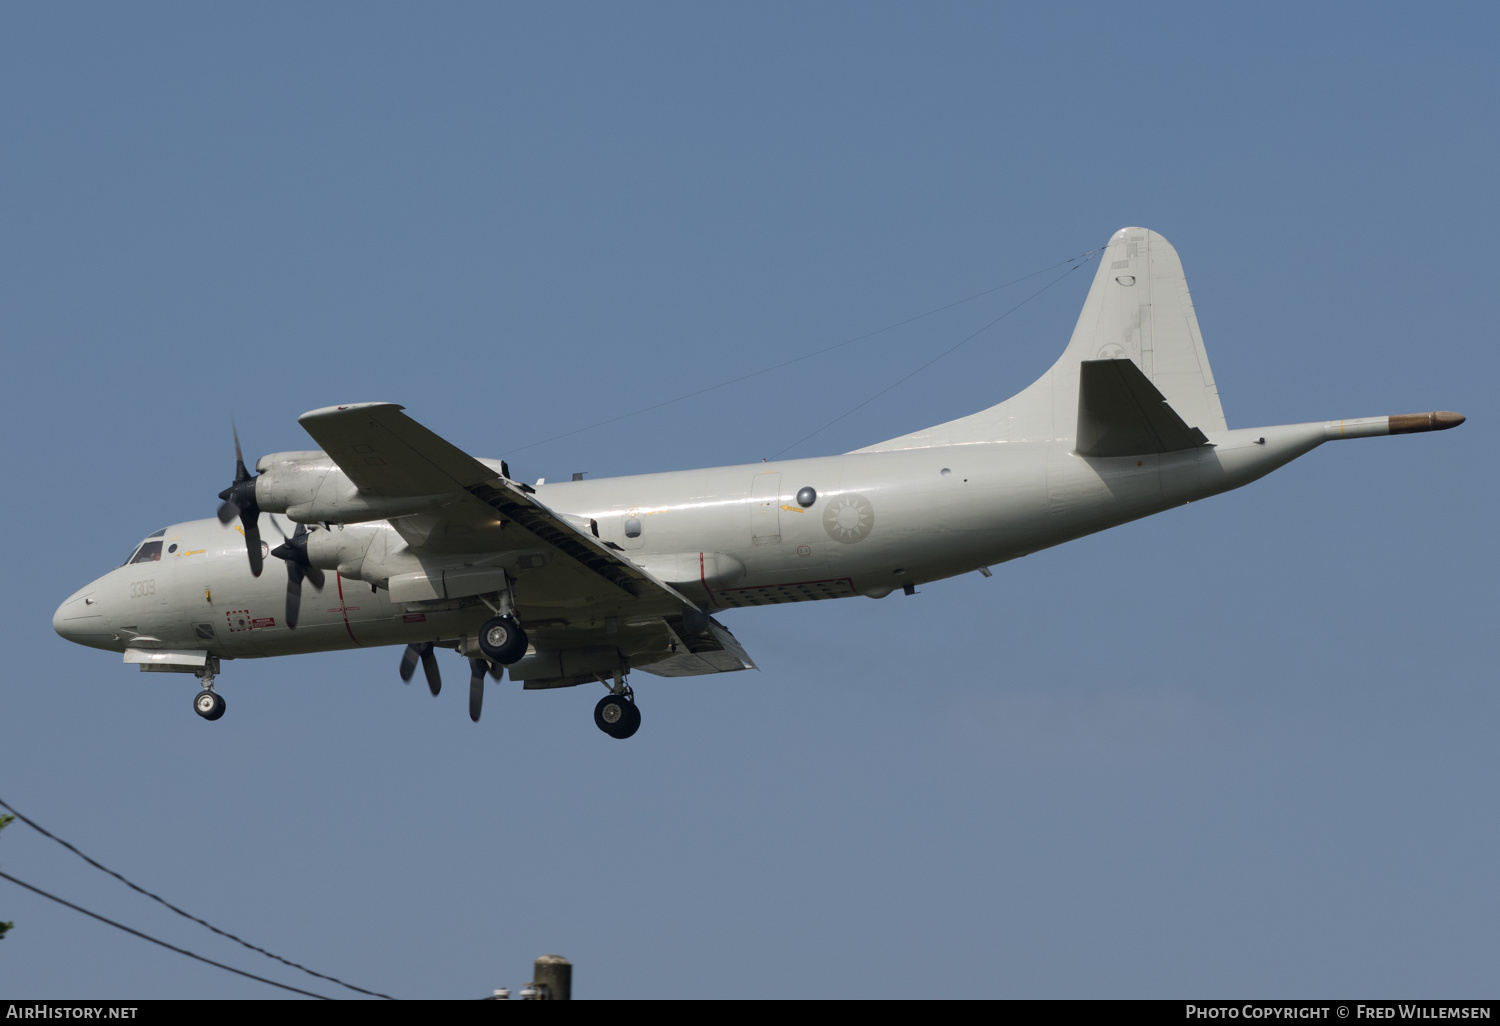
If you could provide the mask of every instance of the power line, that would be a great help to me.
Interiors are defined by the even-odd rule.
[[[778,459],[785,453],[798,446],[889,392],[955,351],[1051,288],[1102,250],[1095,250],[1085,254],[1059,276],[994,319],[884,389],[775,454],[770,459]]]
[[[46,898],[126,932],[178,953],[239,975],[289,991],[322,1000],[333,1000],[322,995],[303,990],[243,971],[170,944],[83,908],[0,871],[0,877]]]
[[[1102,250],[1097,249],[1058,262],[1007,282],[872,331],[785,361],[664,401],[541,440],[507,450],[502,454],[506,456],[624,420],[696,397],[827,353],[973,301],[1037,276],[1064,264],[1080,265]]]
[[[21,821],[43,835],[66,848],[94,867],[124,883],[132,889],[156,901],[172,911],[206,928],[251,950],[317,978],[332,982],[356,992],[395,1001],[391,996],[349,984],[337,978],[320,973],[261,948],[188,913],[155,894],[142,888],[119,873],[101,864],[65,840],[51,833],[0,798],[0,807],[7,809]]]

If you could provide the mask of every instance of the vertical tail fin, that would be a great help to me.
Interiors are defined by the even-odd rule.
[[[1039,379],[1013,398],[979,413],[858,450],[873,451],[989,441],[1038,441],[1073,440],[1077,430],[1080,365],[1084,360],[1131,359],[1188,426],[1207,432],[1224,431],[1226,424],[1180,260],[1172,245],[1158,233],[1134,227],[1116,231],[1104,252],[1069,345],[1056,363]]]

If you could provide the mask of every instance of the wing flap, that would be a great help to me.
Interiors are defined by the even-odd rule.
[[[678,644],[675,652],[666,658],[640,667],[643,671],[665,677],[677,677],[755,669],[755,665],[741,645],[727,629],[710,617],[707,621],[707,628],[700,632],[695,632],[688,628],[683,617],[667,617],[666,622]]]
[[[1207,436],[1198,428],[1187,425],[1135,363],[1129,358],[1084,361],[1080,362],[1080,376],[1077,429],[1077,453],[1086,456],[1109,457],[1164,453],[1196,448],[1207,443]]]

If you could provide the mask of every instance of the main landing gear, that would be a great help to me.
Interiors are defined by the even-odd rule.
[[[528,645],[527,635],[512,615],[493,617],[484,623],[479,634],[479,646],[484,655],[493,662],[503,665],[513,664],[525,655]]]
[[[641,715],[634,701],[633,689],[624,686],[621,691],[613,691],[597,704],[594,713],[594,721],[601,731],[616,739],[626,739],[635,734],[641,724]]]

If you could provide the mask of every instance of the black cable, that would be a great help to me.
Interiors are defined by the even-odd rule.
[[[323,1000],[333,1000],[322,995],[306,991],[246,972],[212,960],[187,950],[179,948],[90,911],[24,882],[4,872],[0,872],[0,877],[25,888],[39,895],[89,916],[114,927],[178,953],[245,977],[302,995]]]
[[[206,928],[251,950],[315,977],[335,983],[346,988],[364,994],[394,1000],[391,996],[352,985],[334,977],[319,973],[248,942],[182,910],[159,896],[146,890],[85,854],[68,842],[51,833],[4,801],[0,798],[0,807],[7,809],[18,819],[41,834],[68,849],[94,867],[114,877],[139,893],[156,901],[176,913]]]
[[[1034,293],[963,339],[887,387],[818,429],[781,450],[770,458],[774,460],[889,392],[942,359],[1051,288],[1101,250],[1096,250],[1084,255],[1082,260]]]
[[[604,426],[692,398],[816,357],[859,341],[867,339],[983,297],[1041,274],[1067,263],[1079,266],[1102,250],[1097,249],[1058,262],[1023,276],[903,320],[815,351],[684,395],[535,442],[507,450],[502,455],[506,456]]]

